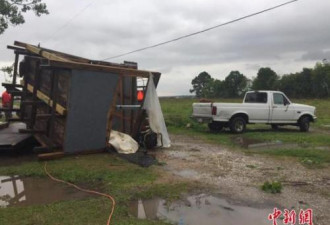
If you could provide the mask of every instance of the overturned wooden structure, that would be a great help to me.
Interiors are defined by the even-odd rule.
[[[32,133],[41,145],[36,151],[51,151],[67,153],[87,152],[105,149],[108,145],[108,140],[112,129],[131,135],[133,138],[137,138],[139,134],[144,128],[146,116],[142,108],[143,101],[137,101],[137,90],[145,94],[147,83],[152,73],[156,87],[161,73],[139,70],[136,63],[126,62],[119,64],[87,59],[48,49],[16,41],[13,46],[7,48],[14,50],[15,58],[13,79],[12,83],[2,83],[13,96],[20,96],[20,108],[14,108],[12,103],[9,109],[0,109],[18,112],[19,118],[10,119],[10,123],[18,120],[27,124],[27,129],[21,129],[20,133]],[[20,55],[24,57],[22,61],[18,60]],[[19,77],[23,78],[18,82]]]

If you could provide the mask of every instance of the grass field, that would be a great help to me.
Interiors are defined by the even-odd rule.
[[[234,151],[242,151],[249,154],[265,154],[277,157],[295,157],[308,167],[315,168],[327,166],[330,162],[330,130],[322,125],[330,123],[330,100],[296,100],[300,103],[305,103],[317,106],[317,115],[319,119],[317,123],[312,125],[312,132],[306,133],[299,132],[297,128],[283,129],[272,131],[268,125],[249,125],[247,132],[241,135],[234,135],[227,131],[216,134],[209,132],[205,124],[198,124],[190,119],[192,108],[193,99],[171,99],[161,99],[162,106],[166,122],[170,133],[190,135],[206,141],[226,146]],[[140,225],[167,224],[161,221],[141,220],[129,215],[129,201],[140,198],[150,198],[154,196],[161,197],[169,200],[179,198],[180,194],[203,189],[203,185],[195,182],[171,181],[165,179],[159,166],[155,165],[148,168],[143,168],[128,162],[113,154],[106,154],[72,157],[48,162],[49,171],[58,178],[80,185],[84,187],[106,192],[115,197],[117,203],[112,224],[124,225],[133,224]],[[50,204],[22,207],[0,208],[0,225],[32,225],[36,224],[51,225],[60,225],[89,224],[94,225],[105,224],[112,205],[108,199],[101,197],[91,197],[81,200],[69,200],[61,201]],[[6,176],[11,175],[18,175],[22,177],[39,177],[47,179],[43,162],[33,161],[23,161],[19,164],[7,166],[0,164],[0,175]],[[242,137],[250,140],[267,141],[280,141],[284,143],[298,143],[297,147],[291,148],[262,149],[254,150],[243,148],[233,142],[236,137]],[[222,100],[222,102],[240,102],[236,99]],[[187,129],[187,124],[191,125]]]
[[[161,221],[141,220],[129,215],[128,210],[128,205],[129,201],[139,198],[150,198],[155,196],[167,199],[176,199],[180,197],[180,193],[186,192],[192,189],[196,188],[196,184],[181,182],[162,182],[161,175],[157,170],[157,165],[148,168],[144,168],[130,163],[113,154],[106,153],[94,155],[74,157],[70,157],[59,160],[48,162],[48,170],[55,176],[66,181],[72,182],[86,188],[99,190],[110,194],[116,198],[116,206],[114,215],[111,224],[116,224],[120,225],[127,224],[147,225],[156,224],[167,224]],[[23,207],[18,207],[0,208],[0,225],[30,225],[35,224],[50,225],[74,225],[78,224],[105,225],[111,209],[111,201],[103,197],[93,197],[81,200],[71,200],[61,201],[51,204]],[[23,177],[38,177],[49,179],[44,172],[44,162],[31,161],[33,162],[24,162],[20,165],[6,166],[0,166],[0,175],[19,175]],[[48,194],[52,194],[51,189]]]
[[[252,153],[265,154],[277,156],[285,156],[296,157],[307,166],[316,167],[330,164],[330,99],[302,99],[292,100],[296,103],[306,104],[316,106],[318,121],[311,125],[311,132],[304,133],[299,131],[297,127],[286,126],[276,131],[271,130],[270,125],[248,125],[246,133],[238,135],[233,134],[228,131],[223,131],[216,134],[210,132],[205,124],[200,124],[190,119],[192,112],[192,104],[196,99],[161,98],[161,103],[166,123],[170,132],[178,134],[184,134],[196,136],[202,139],[244,151],[247,153]],[[245,149],[235,144],[233,140],[238,137],[252,141],[261,142],[281,142],[285,144],[297,144],[297,147],[287,148],[283,148],[279,146],[274,149],[259,149],[257,150]],[[226,102],[241,102],[240,99],[216,99],[213,101]]]

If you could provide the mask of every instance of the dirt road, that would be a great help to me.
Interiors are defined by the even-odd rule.
[[[207,184],[217,193],[227,197],[239,204],[246,205],[265,205],[273,207],[277,207],[281,209],[295,209],[298,215],[300,209],[305,209],[309,208],[313,209],[314,224],[321,225],[328,225],[330,221],[329,206],[330,208],[330,168],[316,169],[308,169],[295,159],[287,157],[276,158],[262,155],[255,155],[247,154],[242,150],[229,149],[220,145],[208,144],[196,138],[192,137],[177,135],[171,135],[172,145],[171,149],[158,151],[155,153],[158,160],[166,163],[164,170],[170,174],[186,179],[197,181]],[[280,181],[284,185],[281,194],[272,194],[263,192],[259,187],[266,181]]]

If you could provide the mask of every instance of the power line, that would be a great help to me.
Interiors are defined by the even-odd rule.
[[[61,26],[51,34],[45,42],[49,41],[50,39],[51,38],[57,33],[66,27],[77,17],[81,14],[95,2],[93,1],[92,1],[83,8],[80,10],[74,15],[70,18]]]
[[[166,41],[156,44],[138,49],[125,53],[117,55],[103,59],[103,60],[107,60],[117,58],[134,53],[142,51],[153,48],[183,39],[199,34],[218,28],[223,26],[237,22],[241,20],[261,14],[292,3],[297,1],[299,0],[291,0],[293,1],[286,2],[282,4],[259,11],[255,13],[250,14],[246,16],[241,17],[227,22],[214,26],[192,33],[182,36]]]

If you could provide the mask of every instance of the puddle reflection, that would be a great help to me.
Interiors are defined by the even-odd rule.
[[[174,224],[197,225],[203,224],[214,225],[222,224],[231,225],[238,225],[242,224],[247,225],[269,225],[268,214],[272,212],[273,208],[256,208],[231,204],[224,199],[208,195],[196,195],[187,197],[185,200],[178,201],[171,203],[167,203],[164,199],[158,198],[147,200],[141,200],[135,201],[130,204],[130,213],[141,219],[158,219],[167,221]]]
[[[0,207],[19,206],[23,206],[41,204],[45,204],[63,200],[67,200],[84,198],[91,195],[81,192],[80,192],[63,184],[59,184],[47,179],[37,178],[21,178],[18,176],[0,176]]]

